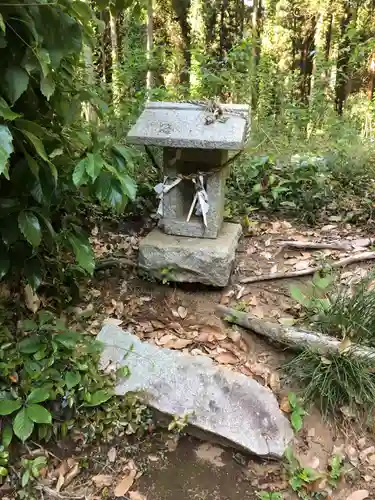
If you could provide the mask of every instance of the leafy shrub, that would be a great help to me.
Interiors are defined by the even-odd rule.
[[[115,143],[99,123],[89,124],[81,119],[83,103],[89,103],[100,118],[108,109],[95,91],[87,86],[86,68],[82,67],[79,59],[83,43],[88,45],[101,25],[87,3],[67,0],[55,4],[37,0],[30,5],[20,0],[0,6],[0,56],[3,73],[0,89],[0,277],[12,274],[18,279],[20,270],[34,289],[47,277],[47,270],[62,277],[77,272],[91,274],[94,268],[93,256],[88,239],[76,214],[84,199],[94,200],[118,212],[123,210],[128,199],[135,199],[136,186],[131,177],[133,150]],[[72,263],[71,254],[76,258],[76,265]]]
[[[13,433],[22,441],[26,441],[34,433],[40,439],[49,439],[53,435],[58,436],[65,435],[74,425],[81,429],[86,438],[91,438],[109,428],[115,423],[118,429],[123,428],[129,433],[139,430],[145,408],[138,405],[136,397],[122,405],[113,397],[114,380],[99,370],[100,344],[90,336],[83,335],[68,328],[63,320],[57,319],[49,311],[40,311],[36,320],[25,320],[20,326],[20,332],[26,336],[14,338],[6,327],[1,329],[0,350],[0,415],[2,415],[2,428],[7,435],[6,441],[9,445]],[[126,406],[128,413],[123,413]],[[126,374],[123,370],[121,376]],[[85,433],[86,428],[90,429]]]

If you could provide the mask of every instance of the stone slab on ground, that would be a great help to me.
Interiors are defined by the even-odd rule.
[[[158,229],[154,229],[140,242],[138,263],[140,271],[148,276],[160,279],[164,277],[167,281],[182,282],[198,282],[203,284],[224,287],[228,284],[233,267],[238,241],[242,231],[241,224],[224,223],[216,239],[203,239],[191,237],[168,235]]]
[[[240,114],[249,115],[249,106],[234,104],[221,106],[224,111],[224,115],[225,121],[216,120],[207,126],[205,119],[207,113],[204,107],[189,103],[163,102],[149,102],[143,112],[128,134],[127,139],[129,143],[182,148],[191,148],[237,150],[243,149],[246,131],[246,121]],[[231,110],[239,114],[225,113]]]
[[[166,414],[181,417],[189,415],[189,424],[225,439],[234,446],[262,457],[281,458],[294,433],[287,418],[282,414],[275,396],[270,390],[249,377],[214,363],[208,356],[195,356],[163,348],[141,341],[135,336],[113,325],[105,325],[97,338],[105,344],[101,360],[102,366],[108,366],[110,362],[118,367],[127,366],[130,370],[130,376],[119,381],[116,387],[116,395],[124,395],[128,392],[140,391],[140,398],[149,405]]]

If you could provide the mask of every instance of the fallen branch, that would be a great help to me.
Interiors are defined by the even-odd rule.
[[[53,498],[59,500],[85,500],[86,496],[85,495],[77,496],[73,496],[65,494],[60,493],[53,489],[43,485],[40,485],[36,486],[36,489],[43,492],[51,498]]]
[[[262,320],[250,314],[235,310],[222,305],[217,305],[217,311],[220,317],[231,323],[233,323],[266,337],[275,342],[285,344],[291,348],[301,350],[308,348],[316,350],[323,354],[329,352],[340,352],[341,348],[341,341],[317,332],[300,329],[299,328],[286,326]],[[347,349],[357,358],[375,358],[375,349],[359,346],[350,345]]]
[[[355,248],[364,248],[370,246],[375,243],[375,240],[371,239],[365,239],[361,240],[350,240],[330,242],[320,242],[298,241],[291,241],[287,240],[278,242],[280,244],[280,248],[279,252],[286,248],[309,249],[327,249],[347,251],[351,250]],[[356,245],[356,241],[361,243]]]
[[[95,272],[109,268],[113,267],[117,267],[121,268],[126,267],[135,267],[137,264],[133,261],[129,259],[121,257],[117,257],[119,258],[110,258],[98,260],[95,267]]]
[[[294,277],[298,277],[302,276],[311,275],[319,271],[325,270],[329,267],[330,268],[337,268],[344,267],[351,264],[375,259],[375,252],[365,252],[360,254],[348,257],[334,262],[329,265],[324,265],[308,268],[296,271],[292,271],[276,273],[272,273],[268,275],[254,276],[241,279],[239,283],[252,283],[277,279],[284,279]]]

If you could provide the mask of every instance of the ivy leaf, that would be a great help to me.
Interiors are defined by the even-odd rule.
[[[32,212],[28,211],[24,211],[19,214],[18,219],[18,225],[21,232],[27,241],[34,247],[38,247],[41,243],[42,233],[40,224],[39,220]]]
[[[95,267],[95,259],[93,250],[91,245],[87,237],[74,235],[71,234],[68,238],[70,244],[78,264],[81,268],[85,270],[88,274],[92,275],[94,271]]]
[[[8,448],[11,442],[13,437],[13,433],[12,426],[9,424],[8,424],[3,428],[1,441],[2,447],[3,445],[5,449]]]
[[[55,83],[53,79],[52,73],[47,74],[49,75],[44,76],[41,80],[40,87],[42,93],[46,98],[48,102],[50,98],[53,94],[55,90]]]
[[[75,186],[78,187],[85,182],[86,182],[86,168],[87,158],[84,158],[77,164],[73,172],[72,179]]]
[[[9,180],[8,167],[8,160],[10,156],[14,151],[13,144],[13,137],[9,129],[6,125],[0,125],[0,174],[4,174],[4,176]]]
[[[18,347],[19,351],[22,353],[28,354],[32,354],[38,351],[42,345],[42,339],[39,335],[35,335],[27,337],[19,342]]]
[[[99,390],[97,391],[91,395],[90,402],[86,403],[85,405],[90,407],[97,406],[109,400],[113,395],[112,391],[106,390]]]
[[[13,422],[13,429],[16,436],[23,442],[25,442],[27,438],[31,435],[34,428],[34,424],[28,416],[25,408],[22,408],[15,418]]]
[[[2,14],[0,14],[0,28],[4,33],[6,32],[6,28],[4,20]]]
[[[0,116],[2,117],[6,120],[13,120],[21,116],[21,115],[18,114],[12,111],[8,104],[4,99],[0,97]]]
[[[0,415],[5,416],[5,415],[9,415],[14,412],[20,408],[21,408],[22,404],[21,400],[12,400],[4,399],[0,401]]]
[[[137,187],[137,186],[134,180],[127,174],[121,174],[121,183],[125,193],[130,199],[130,200],[134,201],[136,197]]]
[[[65,382],[68,390],[72,389],[74,387],[79,384],[80,380],[81,380],[81,376],[79,372],[67,372],[65,375]]]
[[[102,157],[98,154],[96,154],[88,153],[87,158],[86,165],[86,172],[90,177],[94,182],[102,170],[104,163]]]
[[[26,412],[29,419],[33,422],[40,424],[50,424],[52,421],[52,416],[50,412],[45,408],[42,406],[38,404],[29,404],[26,408]]]
[[[29,131],[24,129],[21,129],[21,131],[26,137],[33,146],[35,150],[42,159],[48,162],[49,162],[49,159],[44,147],[42,140],[38,137]]]
[[[29,76],[26,71],[22,68],[18,66],[14,66],[8,68],[5,73],[6,90],[8,98],[13,105],[25,91],[27,89],[29,82]]]
[[[31,391],[31,392],[27,398],[27,403],[37,403],[45,401],[49,398],[50,394],[50,393],[47,389],[43,388],[38,388]]]

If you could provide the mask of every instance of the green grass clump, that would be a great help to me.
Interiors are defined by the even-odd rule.
[[[308,348],[298,355],[284,367],[286,372],[304,387],[304,403],[316,403],[324,417],[332,416],[336,417],[343,413],[353,415],[363,416],[371,411],[375,404],[375,375],[373,374],[374,364],[370,359],[357,359],[351,351],[343,353],[337,352],[323,355]]]

